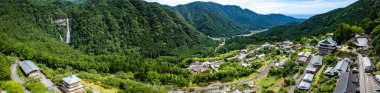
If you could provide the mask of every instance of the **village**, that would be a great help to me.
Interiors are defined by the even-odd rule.
[[[266,62],[266,68],[271,69],[268,71],[260,70],[254,74],[258,73],[262,75],[254,75],[254,77],[247,76],[247,77],[238,78],[238,81],[226,82],[225,83],[217,82],[204,87],[197,87],[195,90],[211,93],[225,93],[229,92],[236,93],[250,93],[254,91],[259,92],[264,92],[259,90],[266,90],[276,92],[287,93],[310,92],[317,92],[319,91],[339,93],[347,93],[365,91],[361,93],[374,93],[379,90],[380,75],[375,73],[375,66],[372,60],[377,60],[364,53],[373,47],[369,43],[370,39],[368,35],[359,35],[355,36],[355,46],[351,47],[344,45],[338,45],[333,39],[333,34],[328,34],[314,45],[310,43],[311,39],[308,39],[304,46],[300,43],[296,43],[289,41],[278,42],[273,44],[268,43],[249,49],[243,49],[234,56],[229,57],[223,60],[210,60],[202,62],[198,61],[191,63],[188,68],[195,74],[206,73],[214,73],[206,70],[212,70],[217,72],[220,68],[220,65],[230,61],[228,60],[237,60],[240,65],[244,67],[250,66],[255,63],[256,60],[260,60],[260,62],[273,61],[273,64]],[[285,62],[291,62],[297,64],[297,66],[292,66],[300,69],[287,69],[295,71],[284,76],[279,76],[279,73],[275,72],[281,68],[284,68],[284,64],[290,64]],[[259,51],[273,49],[280,53],[258,53]],[[180,93],[185,91],[170,91],[173,93]],[[263,85],[262,82],[266,82]]]

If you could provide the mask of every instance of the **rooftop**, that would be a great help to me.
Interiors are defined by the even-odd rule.
[[[336,82],[336,86],[334,90],[334,93],[348,93],[350,92],[355,93],[355,91],[357,91],[358,86],[358,82],[353,74],[349,72],[346,72],[340,75],[337,84]]]
[[[312,74],[306,73],[303,78],[302,80],[309,82],[312,82],[314,77],[314,74]]]
[[[337,44],[333,39],[331,34],[329,37],[323,40],[318,43],[320,45],[334,46],[337,46]]]
[[[24,60],[26,61],[21,61],[19,64],[21,68],[24,72],[24,73],[29,74],[30,72],[40,70],[35,64],[33,64],[31,60]]]
[[[68,84],[73,84],[79,82],[80,82],[80,80],[77,76],[73,75],[70,76],[65,78],[63,78],[63,81]]]
[[[317,56],[313,56],[312,60],[311,61],[313,65],[322,65],[323,61],[323,57],[318,55]]]
[[[371,64],[371,60],[367,57],[363,57],[362,59],[365,67],[373,66]]]
[[[310,88],[311,84],[312,83],[308,82],[302,80],[298,87],[300,89],[309,90]]]

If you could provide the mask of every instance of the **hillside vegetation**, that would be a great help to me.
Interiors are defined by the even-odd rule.
[[[259,14],[247,9],[242,9],[241,7],[232,5],[223,5],[211,2],[195,2],[187,4],[172,7],[166,6],[178,12],[191,24],[197,29],[207,35],[212,36],[220,37],[221,36],[233,36],[233,35],[249,33],[254,30],[270,28],[271,27],[292,22],[299,22],[303,20],[279,14],[273,14],[265,15]]]
[[[76,69],[70,71],[93,71],[101,73],[105,73],[128,72],[132,73],[133,79],[125,81],[121,80],[116,80],[123,84],[127,83],[128,87],[108,84],[115,87],[120,87],[120,91],[145,93],[150,91],[154,91],[153,88],[148,88],[148,84],[143,84],[139,82],[154,82],[149,78],[154,78],[156,84],[171,84],[179,86],[185,86],[189,84],[191,75],[190,71],[179,67],[176,62],[186,57],[194,55],[198,57],[206,56],[213,51],[213,47],[217,44],[205,35],[199,32],[178,15],[170,10],[164,9],[158,5],[140,0],[109,0],[105,1],[93,0],[86,0],[82,3],[74,3],[63,0],[7,0],[5,1],[0,1],[0,52],[7,56],[16,56],[23,60],[31,60],[36,63],[43,64],[52,69],[65,69],[69,68]],[[52,22],[62,18],[70,18],[71,30],[71,44],[64,44],[59,37],[64,37],[67,28],[58,26]],[[2,73],[1,79],[8,80],[10,63],[2,63],[0,64],[5,67],[0,69]],[[56,78],[61,79],[62,77]]]
[[[372,26],[366,26],[367,22],[371,21],[372,19],[377,18],[378,13],[380,12],[379,6],[379,1],[375,0],[360,0],[344,8],[336,9],[326,13],[314,16],[307,20],[301,23],[293,24],[289,24],[275,27],[265,32],[254,35],[250,37],[239,37],[231,39],[227,42],[230,49],[240,48],[247,44],[268,42],[286,40],[299,40],[303,37],[316,36],[330,32],[336,31],[340,26],[343,23],[351,25],[356,25],[363,28],[368,34],[372,30],[371,28],[374,24],[373,20],[370,24]],[[241,45],[235,45],[239,43]]]

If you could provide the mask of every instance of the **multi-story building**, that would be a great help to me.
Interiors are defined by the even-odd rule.
[[[333,34],[330,34],[328,38],[323,40],[318,43],[318,48],[319,54],[323,55],[330,54],[336,49],[337,45],[337,44],[333,39]]]
[[[85,91],[83,87],[84,87],[80,81],[80,80],[77,76],[73,75],[70,76],[65,78],[63,78],[63,83],[62,87],[61,87],[64,93],[85,93]]]

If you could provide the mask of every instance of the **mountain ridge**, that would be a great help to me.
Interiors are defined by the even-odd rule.
[[[176,11],[184,17],[186,21],[193,25],[197,30],[202,32],[207,35],[220,37],[221,36],[229,36],[248,33],[253,30],[266,29],[278,25],[285,24],[291,22],[300,22],[304,19],[299,19],[284,15],[280,14],[259,14],[255,12],[248,9],[244,9],[238,6],[234,5],[222,5],[217,3],[211,2],[204,2],[198,1],[196,2],[192,2],[187,4],[183,4],[171,7],[166,5],[162,6],[172,10]]]

